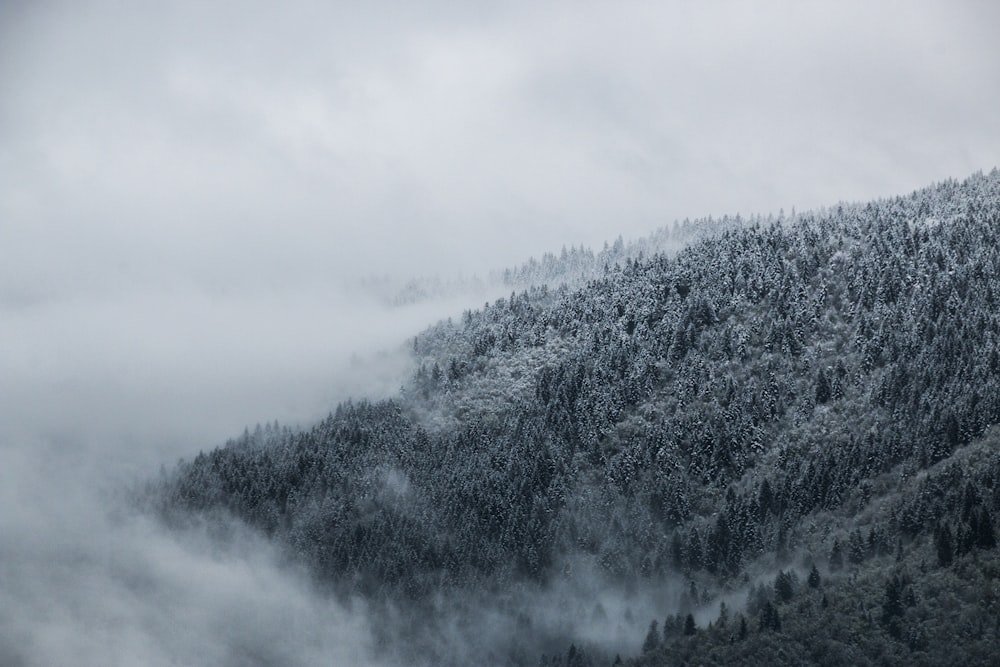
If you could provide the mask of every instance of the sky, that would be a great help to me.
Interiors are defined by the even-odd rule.
[[[1000,6],[992,2],[474,2],[52,1],[0,0],[0,487],[4,501],[0,516],[0,586],[25,612],[16,624],[0,612],[0,658],[51,665],[51,636],[92,650],[94,665],[118,655],[144,655],[151,665],[189,652],[131,586],[137,571],[178,610],[193,608],[221,623],[248,603],[237,584],[211,597],[170,568],[191,569],[193,583],[209,577],[213,562],[196,537],[180,543],[139,519],[115,522],[105,514],[108,490],[216,445],[259,421],[307,425],[345,397],[389,394],[406,374],[405,340],[437,319],[480,304],[453,299],[391,309],[357,286],[370,278],[483,274],[565,246],[637,237],[681,218],[800,210],[897,194],[1000,165],[1000,49],[995,38]],[[114,609],[135,611],[133,645],[102,651],[86,618],[116,618]],[[263,557],[230,569],[269,581],[305,606],[327,604],[308,597],[299,580]],[[63,572],[70,557],[91,563],[57,590],[23,583],[42,571]],[[112,610],[91,608],[94,587],[106,592]],[[108,543],[121,546],[127,567],[108,556]],[[289,611],[262,604],[261,622]],[[322,607],[327,614],[358,622],[340,609]]]

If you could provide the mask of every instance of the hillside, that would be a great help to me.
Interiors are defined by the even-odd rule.
[[[943,655],[985,665],[998,648],[995,521],[1000,502],[996,425],[1000,410],[1000,171],[898,197],[786,217],[742,220],[671,255],[640,254],[608,267],[579,287],[538,285],[428,329],[411,341],[418,370],[394,401],[342,403],[323,421],[302,432],[268,426],[182,464],[153,487],[156,506],[169,523],[230,514],[271,536],[335,595],[366,599],[381,634],[383,654],[438,664],[539,664],[591,664],[610,664],[617,654],[635,664],[803,664],[939,664]]]

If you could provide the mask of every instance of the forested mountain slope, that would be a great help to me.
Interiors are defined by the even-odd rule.
[[[538,664],[541,650],[558,653],[544,664],[609,664],[619,651],[649,665],[736,660],[778,664],[825,663],[822,656],[797,647],[820,627],[830,634],[828,664],[933,664],[949,639],[973,661],[998,647],[993,519],[1000,505],[1000,455],[988,430],[1000,417],[1000,173],[994,171],[896,198],[783,218],[745,220],[670,257],[658,254],[624,260],[577,289],[536,287],[434,327],[412,340],[419,370],[394,401],[343,403],[324,421],[302,432],[269,427],[183,463],[154,489],[159,509],[173,522],[198,513],[230,513],[269,534],[337,593],[363,596],[397,622],[382,624],[387,652],[404,645],[429,663],[462,662],[435,633],[446,611],[491,607],[491,619],[509,619],[509,631],[477,657],[484,663]],[[588,577],[624,594],[674,581],[678,593],[661,595],[663,626],[641,645],[651,619],[601,611],[575,625],[549,624],[526,591],[543,591]],[[630,647],[601,639],[604,623],[629,627]],[[970,624],[969,637],[939,630],[951,621]],[[468,612],[463,647],[481,630]],[[805,583],[813,563],[820,581]],[[715,626],[721,600],[730,607]]]
[[[395,306],[403,306],[435,298],[494,293],[502,293],[504,289],[519,291],[542,285],[552,288],[562,286],[577,288],[602,275],[604,269],[645,255],[664,254],[671,255],[687,245],[725,231],[742,229],[747,221],[737,215],[677,222],[660,228],[646,236],[626,241],[620,236],[611,244],[605,242],[603,249],[597,252],[583,246],[563,247],[559,254],[545,253],[538,259],[533,257],[518,266],[491,272],[484,278],[475,275],[471,277],[443,278],[439,276],[425,276],[412,278],[401,284],[388,277],[365,279],[361,284],[362,289],[374,294],[383,301]]]

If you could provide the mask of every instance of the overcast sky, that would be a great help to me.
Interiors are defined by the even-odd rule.
[[[4,398],[31,396],[17,411],[52,411],[35,386],[73,412],[74,393],[123,394],[100,407],[106,420],[143,410],[138,389],[154,395],[159,420],[176,423],[175,408],[188,409],[190,421],[213,420],[213,438],[249,420],[311,416],[341,392],[325,385],[355,347],[386,346],[423,326],[424,313],[389,317],[344,293],[343,283],[365,276],[487,272],[569,244],[599,245],[621,233],[630,238],[685,217],[789,210],[890,195],[997,165],[1000,143],[1000,53],[995,34],[1000,8],[993,2],[420,3],[248,2],[8,2],[0,5],[0,370]],[[208,394],[215,416],[197,415]]]
[[[939,180],[991,169],[1000,162],[1000,4],[993,2],[608,2],[412,3],[0,0],[0,486],[5,492],[0,533],[24,537],[41,525],[108,529],[162,580],[170,542],[112,528],[82,511],[100,506],[88,491],[122,475],[143,474],[267,419],[306,424],[346,395],[391,391],[405,368],[391,351],[434,319],[476,304],[451,302],[393,311],[346,287],[367,276],[484,273],[566,245],[635,237],[684,217],[791,210],[904,193]],[[62,555],[68,542],[42,532],[36,552],[0,553],[11,579]],[[176,658],[156,621],[136,628],[139,637]],[[87,630],[70,614],[62,630],[85,643]],[[206,601],[193,589],[174,596],[180,607]],[[21,587],[18,600],[36,602],[52,592]],[[52,483],[53,500],[39,504],[35,488]],[[122,585],[115,569],[104,569],[107,588]],[[351,362],[387,351],[380,364]],[[140,556],[146,543],[161,545],[145,562]],[[78,547],[98,560],[91,539]]]

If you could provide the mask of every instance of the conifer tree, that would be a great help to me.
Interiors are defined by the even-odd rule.
[[[821,577],[819,572],[815,564],[813,564],[808,577],[807,581],[808,585],[812,588],[819,588],[821,581]]]
[[[791,600],[794,594],[794,586],[793,575],[780,570],[774,581],[774,588],[776,597],[783,602],[787,602]]]
[[[951,564],[954,556],[954,540],[952,531],[950,527],[947,523],[942,522],[939,526],[935,534],[935,545],[939,566],[946,567]]]
[[[642,647],[643,652],[646,653],[653,651],[660,645],[660,635],[658,628],[657,621],[653,620],[651,623]]]
[[[993,520],[988,508],[984,506],[979,513],[977,541],[977,545],[981,548],[988,549],[992,549],[996,547],[997,543],[993,524]]]
[[[843,568],[843,552],[841,544],[838,540],[835,539],[831,551],[829,560],[830,570],[833,571],[837,571]]]

